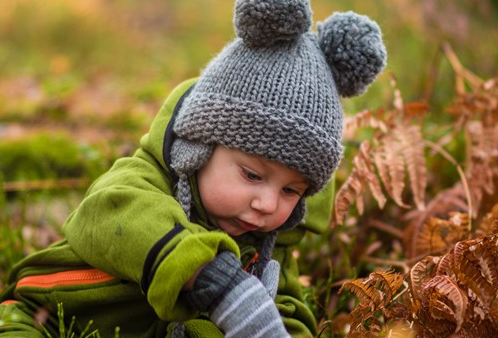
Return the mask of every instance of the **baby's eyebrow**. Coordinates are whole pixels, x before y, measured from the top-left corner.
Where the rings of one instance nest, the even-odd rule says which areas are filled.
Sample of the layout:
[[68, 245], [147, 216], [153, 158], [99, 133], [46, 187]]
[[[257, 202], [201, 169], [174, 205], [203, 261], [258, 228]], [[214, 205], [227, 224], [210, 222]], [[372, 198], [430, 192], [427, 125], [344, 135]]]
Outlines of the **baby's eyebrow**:
[[307, 189], [309, 187], [309, 183], [308, 181], [304, 179], [305, 180], [299, 180], [293, 181], [288, 185], [298, 186], [300, 188]]

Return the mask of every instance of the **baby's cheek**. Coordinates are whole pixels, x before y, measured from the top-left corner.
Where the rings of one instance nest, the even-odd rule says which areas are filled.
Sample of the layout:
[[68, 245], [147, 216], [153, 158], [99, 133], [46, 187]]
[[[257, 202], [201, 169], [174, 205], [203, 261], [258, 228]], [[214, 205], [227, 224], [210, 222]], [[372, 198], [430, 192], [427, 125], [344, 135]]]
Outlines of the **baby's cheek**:
[[271, 228], [270, 231], [276, 229], [284, 224], [290, 216], [292, 212], [292, 210], [289, 212], [285, 212], [277, 214], [272, 221], [270, 226], [269, 227]]
[[281, 223], [279, 224], [282, 225], [289, 218], [299, 202], [299, 201], [295, 202], [291, 202], [285, 205], [283, 212], [282, 218], [280, 220]]

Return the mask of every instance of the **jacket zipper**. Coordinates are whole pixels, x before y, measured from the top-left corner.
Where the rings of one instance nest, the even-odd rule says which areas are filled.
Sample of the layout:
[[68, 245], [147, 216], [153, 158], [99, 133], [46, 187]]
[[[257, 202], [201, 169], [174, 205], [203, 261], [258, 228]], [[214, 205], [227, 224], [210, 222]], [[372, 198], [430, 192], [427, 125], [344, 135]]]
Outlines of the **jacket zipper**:
[[31, 287], [48, 288], [62, 286], [81, 284], [92, 284], [104, 282], [116, 279], [115, 277], [97, 269], [92, 268], [92, 269], [66, 271], [43, 275], [35, 275], [22, 278], [17, 282], [16, 289], [22, 287]]

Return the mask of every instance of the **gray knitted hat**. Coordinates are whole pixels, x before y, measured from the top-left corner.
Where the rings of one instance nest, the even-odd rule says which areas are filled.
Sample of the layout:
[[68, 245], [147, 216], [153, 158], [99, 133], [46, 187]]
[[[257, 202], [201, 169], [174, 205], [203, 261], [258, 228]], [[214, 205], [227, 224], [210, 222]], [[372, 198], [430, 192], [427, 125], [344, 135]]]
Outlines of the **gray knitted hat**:
[[[274, 160], [300, 172], [311, 183], [305, 195], [312, 195], [324, 187], [341, 160], [343, 149], [341, 142], [343, 115], [340, 97], [349, 97], [362, 94], [386, 65], [386, 52], [378, 25], [367, 17], [350, 12], [334, 14], [318, 26], [317, 35], [309, 30], [312, 23], [310, 6], [308, 0], [237, 0], [235, 4], [235, 25], [237, 38], [229, 44], [205, 68], [194, 88], [182, 105], [174, 126], [174, 131], [178, 137], [172, 146], [172, 166], [182, 179], [191, 175], [204, 164], [217, 144]], [[292, 218], [293, 223], [300, 220], [304, 214], [304, 202], [300, 202]]]

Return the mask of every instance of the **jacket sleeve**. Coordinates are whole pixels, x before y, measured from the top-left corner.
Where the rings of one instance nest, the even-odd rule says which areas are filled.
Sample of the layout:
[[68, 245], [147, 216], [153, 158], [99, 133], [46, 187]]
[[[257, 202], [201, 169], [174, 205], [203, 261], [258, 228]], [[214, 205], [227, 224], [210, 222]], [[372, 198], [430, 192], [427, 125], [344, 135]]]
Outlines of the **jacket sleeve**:
[[146, 152], [140, 150], [132, 157], [118, 160], [111, 169], [94, 183], [90, 188], [81, 204], [71, 215], [64, 226], [63, 231], [72, 249], [88, 264], [120, 278], [141, 284], [149, 302], [161, 319], [168, 320], [186, 320], [196, 315], [181, 295], [181, 288], [197, 269], [213, 259], [219, 251], [230, 251], [240, 256], [238, 246], [227, 234], [215, 231], [208, 232], [202, 226], [189, 222], [181, 207], [172, 195], [171, 183], [166, 171]]

